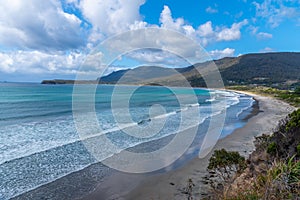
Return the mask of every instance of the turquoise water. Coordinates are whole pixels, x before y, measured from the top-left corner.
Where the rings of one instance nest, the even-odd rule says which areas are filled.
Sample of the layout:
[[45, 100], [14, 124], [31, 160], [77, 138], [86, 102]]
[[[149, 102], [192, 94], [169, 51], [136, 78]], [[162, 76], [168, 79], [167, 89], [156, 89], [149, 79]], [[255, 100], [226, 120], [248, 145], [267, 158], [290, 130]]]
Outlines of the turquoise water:
[[[80, 141], [80, 137], [74, 123], [72, 105], [73, 85], [47, 85], [23, 83], [0, 83], [0, 199], [7, 199], [33, 189], [44, 184], [51, 182], [72, 172], [77, 171], [97, 162]], [[128, 108], [124, 108], [122, 104], [116, 104], [112, 107], [111, 102], [112, 98], [117, 98], [116, 102], [122, 102], [128, 94], [132, 86], [121, 86], [118, 93], [114, 94], [114, 86], [102, 85], [97, 87], [94, 106], [98, 123], [105, 135], [121, 150], [165, 137], [177, 132], [182, 112], [186, 113], [187, 119], [185, 123], [189, 126], [200, 125], [212, 115], [226, 109], [226, 123], [222, 134], [225, 135], [243, 124], [242, 120], [249, 112], [253, 101], [251, 97], [229, 92], [198, 89], [173, 88], [144, 86], [137, 88], [128, 101]], [[151, 106], [160, 104], [164, 109], [165, 113], [161, 114], [166, 120], [163, 129], [153, 136], [143, 139], [126, 135], [122, 130], [122, 126], [146, 126], [151, 120], [149, 113]], [[129, 109], [131, 119], [130, 124], [126, 122], [120, 126], [116, 123], [113, 111], [122, 115], [124, 109]], [[188, 115], [200, 104], [200, 121], [192, 115]], [[84, 95], [92, 91], [90, 85], [82, 85], [82, 93], [77, 95]], [[220, 105], [225, 102], [226, 107], [221, 107], [212, 114], [211, 105]], [[110, 151], [103, 148], [103, 159], [112, 156]], [[197, 103], [189, 97], [195, 94]], [[178, 97], [185, 103], [180, 105]], [[87, 124], [89, 129], [93, 129], [92, 125]], [[98, 128], [94, 128], [97, 134]], [[82, 114], [87, 111], [83, 109]]]

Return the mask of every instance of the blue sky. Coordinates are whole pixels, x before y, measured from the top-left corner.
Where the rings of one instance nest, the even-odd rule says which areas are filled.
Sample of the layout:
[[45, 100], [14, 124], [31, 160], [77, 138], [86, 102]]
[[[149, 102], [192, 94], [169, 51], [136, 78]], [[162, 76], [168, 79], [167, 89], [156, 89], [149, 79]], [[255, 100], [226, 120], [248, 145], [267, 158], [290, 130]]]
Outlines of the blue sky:
[[[243, 54], [257, 52], [276, 52], [287, 51], [300, 52], [300, 0], [259, 0], [255, 1], [243, 0], [231, 0], [227, 1], [215, 0], [187, 0], [183, 1], [165, 0], [53, 0], [46, 1], [34, 0], [9, 0], [0, 3], [0, 81], [33, 81], [38, 82], [44, 79], [62, 78], [69, 79], [75, 78], [78, 69], [90, 51], [101, 42], [110, 37], [123, 32], [143, 28], [152, 27], [169, 29], [177, 31], [199, 43], [214, 60], [226, 56], [237, 56]], [[125, 58], [115, 63], [107, 72], [141, 64], [151, 64], [164, 61], [160, 52], [154, 51], [136, 52], [129, 60]]]

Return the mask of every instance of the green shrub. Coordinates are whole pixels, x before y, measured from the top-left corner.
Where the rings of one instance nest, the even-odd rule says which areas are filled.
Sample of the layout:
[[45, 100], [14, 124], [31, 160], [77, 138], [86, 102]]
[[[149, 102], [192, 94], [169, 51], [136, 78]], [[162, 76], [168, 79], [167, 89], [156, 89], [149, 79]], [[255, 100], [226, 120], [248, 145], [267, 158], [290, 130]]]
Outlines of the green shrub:
[[300, 128], [300, 109], [297, 110], [288, 115], [289, 120], [286, 125], [286, 131], [288, 131], [293, 129]]
[[300, 87], [296, 87], [294, 91], [295, 94], [300, 95]]
[[299, 143], [296, 148], [297, 153], [297, 157], [298, 155], [300, 158], [300, 143]]
[[[256, 137], [254, 142], [256, 149], [252, 154], [248, 161], [249, 165], [247, 170], [243, 170], [245, 165], [245, 159], [236, 152], [228, 152], [223, 149], [215, 151], [209, 162], [208, 168], [213, 172], [209, 177], [214, 177], [215, 185], [209, 184], [212, 186], [216, 186], [213, 195], [214, 195], [212, 199], [234, 199], [238, 200], [259, 199], [297, 199], [300, 195], [300, 112], [300, 108], [287, 116], [285, 119], [281, 120], [279, 124], [271, 135], [263, 135]], [[238, 173], [244, 171], [245, 173], [237, 179]], [[270, 156], [266, 155], [266, 151]]]
[[220, 149], [222, 150], [215, 150], [212, 156], [209, 160], [209, 164], [207, 168], [208, 172], [209, 170], [210, 175], [208, 179], [208, 184], [209, 182], [213, 195], [213, 199], [223, 199], [227, 189], [238, 175], [245, 169], [247, 165], [246, 164], [245, 158], [241, 156], [238, 152], [233, 152], [227, 151], [224, 149]]
[[277, 150], [277, 146], [275, 142], [271, 142], [268, 146], [267, 149], [267, 153], [271, 154], [272, 155], [276, 155]]
[[225, 149], [220, 149], [222, 150], [215, 150], [212, 156], [209, 161], [209, 164], [208, 169], [211, 170], [217, 170], [223, 173], [225, 173], [227, 174], [231, 172], [232, 171], [240, 172], [246, 168], [246, 165], [245, 158], [242, 156], [237, 152], [226, 151]]

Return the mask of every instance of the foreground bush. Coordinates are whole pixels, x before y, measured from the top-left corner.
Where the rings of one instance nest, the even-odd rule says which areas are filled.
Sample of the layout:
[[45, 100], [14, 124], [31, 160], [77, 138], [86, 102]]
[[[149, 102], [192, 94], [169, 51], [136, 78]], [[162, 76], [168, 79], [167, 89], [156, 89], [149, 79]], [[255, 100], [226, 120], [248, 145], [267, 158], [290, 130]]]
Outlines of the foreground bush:
[[238, 175], [245, 169], [247, 165], [246, 164], [245, 158], [243, 157], [237, 152], [226, 151], [225, 149], [220, 149], [222, 150], [215, 150], [212, 156], [209, 161], [209, 163], [208, 170], [210, 175], [209, 177], [209, 181], [208, 181], [212, 190], [212, 194], [211, 198], [215, 199], [223, 197], [231, 184], [237, 176]]
[[292, 157], [286, 162], [283, 161], [273, 162], [271, 167], [267, 170], [265, 174], [261, 174], [251, 179], [251, 184], [246, 184], [242, 186], [236, 187], [230, 191], [230, 193], [226, 197], [220, 198], [223, 199], [241, 200], [246, 199], [256, 199], [277, 200], [296, 199], [300, 197], [300, 162], [296, 161], [294, 157]]
[[[237, 170], [230, 175], [231, 179], [219, 179], [213, 183], [224, 186], [216, 189], [212, 183], [212, 187], [213, 199], [251, 200], [262, 199], [271, 200], [284, 199], [300, 199], [300, 109], [298, 109], [281, 121], [272, 135], [268, 135], [264, 134], [256, 138], [254, 143], [256, 148], [247, 161], [247, 167], [241, 175], [242, 170]], [[225, 166], [232, 165], [238, 165], [243, 159], [239, 161], [239, 157], [235, 157], [235, 162], [233, 162], [232, 156], [224, 150], [217, 152], [215, 152], [210, 160], [209, 169], [219, 169]], [[241, 164], [240, 169], [245, 169]], [[234, 168], [239, 169], [239, 167]]]

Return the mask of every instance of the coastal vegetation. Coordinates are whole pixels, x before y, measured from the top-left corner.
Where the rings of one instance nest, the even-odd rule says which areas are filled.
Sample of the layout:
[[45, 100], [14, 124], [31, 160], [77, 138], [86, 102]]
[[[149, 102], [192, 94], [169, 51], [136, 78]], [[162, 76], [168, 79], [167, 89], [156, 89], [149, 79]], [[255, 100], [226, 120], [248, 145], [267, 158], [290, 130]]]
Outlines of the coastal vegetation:
[[244, 85], [239, 85], [235, 86], [230, 86], [226, 88], [236, 90], [251, 92], [257, 94], [265, 96], [271, 96], [277, 98], [286, 102], [296, 107], [300, 107], [300, 85], [292, 89], [294, 90], [286, 90], [275, 88], [262, 86]]
[[[224, 149], [215, 151], [209, 162], [208, 171], [214, 175], [209, 175], [209, 180], [211, 188], [207, 199], [226, 199], [237, 200], [280, 199], [298, 199], [300, 196], [300, 108], [290, 114], [279, 123], [273, 134], [263, 134], [255, 138], [255, 149], [245, 163], [243, 157], [236, 152], [228, 152]], [[230, 176], [223, 177], [222, 173], [217, 173], [217, 171], [230, 171]], [[231, 167], [234, 165], [238, 165], [238, 167]]]
[[209, 165], [207, 169], [209, 170], [209, 176], [208, 183], [213, 191], [215, 199], [216, 198], [221, 198], [228, 188], [226, 189], [227, 185], [230, 185], [235, 180], [236, 176], [240, 174], [245, 169], [247, 165], [246, 164], [245, 158], [241, 156], [238, 152], [233, 152], [227, 151], [224, 149], [220, 149], [222, 150], [215, 150], [212, 156], [209, 161]]

